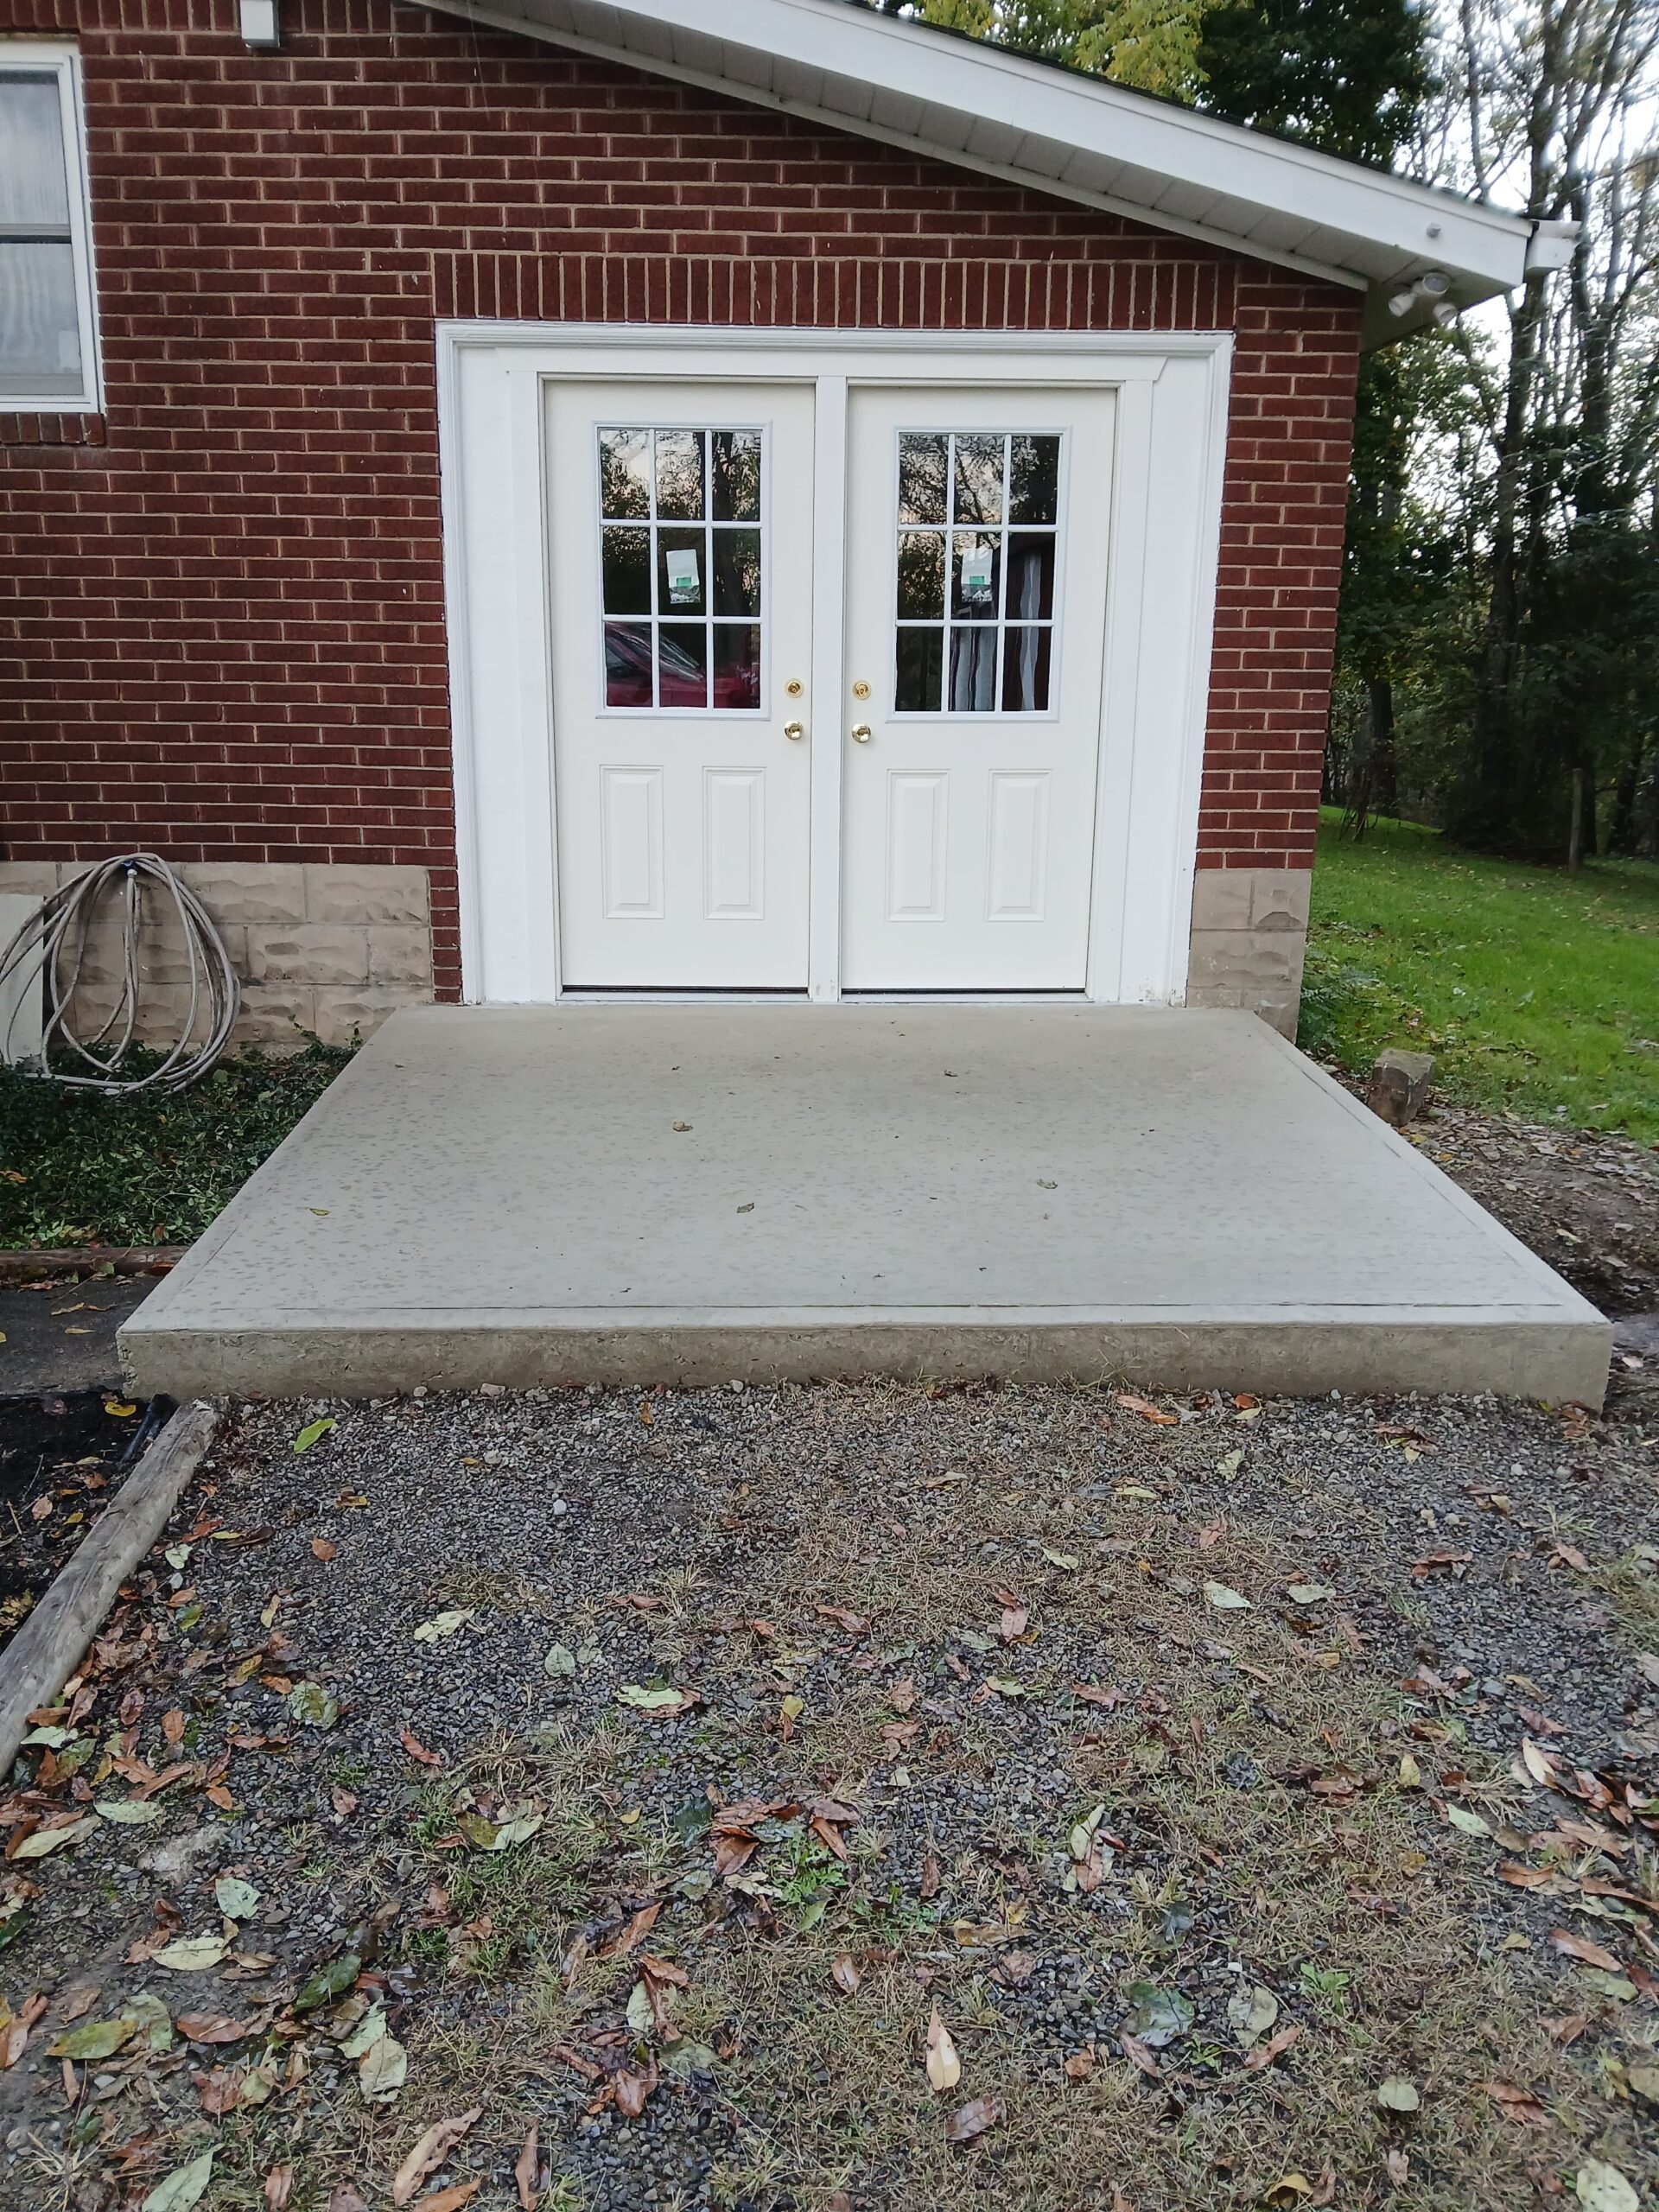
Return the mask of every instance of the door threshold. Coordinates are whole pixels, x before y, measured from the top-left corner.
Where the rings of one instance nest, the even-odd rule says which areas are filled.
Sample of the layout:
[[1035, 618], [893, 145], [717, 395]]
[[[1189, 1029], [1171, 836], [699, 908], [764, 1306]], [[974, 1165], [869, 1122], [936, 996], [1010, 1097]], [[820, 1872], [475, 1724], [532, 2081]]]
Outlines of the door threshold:
[[721, 987], [687, 987], [680, 988], [598, 986], [565, 986], [559, 991], [556, 1003], [777, 1005], [810, 1003], [810, 993], [804, 988], [736, 990]]

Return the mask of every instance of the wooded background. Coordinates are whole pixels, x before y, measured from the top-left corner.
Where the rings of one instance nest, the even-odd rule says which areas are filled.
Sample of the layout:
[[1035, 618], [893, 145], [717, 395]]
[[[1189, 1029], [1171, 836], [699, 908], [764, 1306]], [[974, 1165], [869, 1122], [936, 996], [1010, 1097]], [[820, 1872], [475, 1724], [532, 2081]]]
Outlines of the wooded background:
[[875, 0], [880, 7], [1067, 62], [1137, 87], [1546, 220], [1575, 219], [1583, 227], [1570, 270], [1535, 276], [1504, 302], [1369, 355], [1362, 372], [1326, 788], [1358, 836], [1377, 812], [1432, 822], [1469, 847], [1578, 866], [1587, 853], [1659, 855], [1659, 0]]

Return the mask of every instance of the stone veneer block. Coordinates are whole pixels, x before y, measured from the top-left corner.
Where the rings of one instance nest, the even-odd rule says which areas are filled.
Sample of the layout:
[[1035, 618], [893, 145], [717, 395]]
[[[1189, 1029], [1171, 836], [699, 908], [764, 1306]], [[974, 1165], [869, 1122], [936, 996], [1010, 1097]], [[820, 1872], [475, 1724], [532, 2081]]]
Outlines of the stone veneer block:
[[1205, 870], [1195, 878], [1186, 1003], [1191, 1007], [1249, 1009], [1294, 1041], [1297, 1027], [1311, 891], [1311, 872], [1304, 870]]
[[429, 925], [429, 892], [426, 869], [416, 867], [342, 863], [305, 868], [305, 918], [312, 923], [337, 923], [371, 928], [390, 925], [416, 925], [424, 932]]
[[178, 871], [220, 928], [226, 923], [294, 928], [306, 920], [306, 868], [299, 863], [188, 863]]
[[351, 985], [365, 983], [368, 974], [368, 944], [366, 932], [343, 925], [305, 925], [298, 928], [268, 929], [251, 926], [248, 933], [247, 977], [252, 982], [281, 984]]
[[397, 926], [372, 927], [368, 932], [369, 982], [376, 985], [415, 983], [426, 986], [423, 996], [431, 996], [432, 967], [430, 933], [428, 926]]

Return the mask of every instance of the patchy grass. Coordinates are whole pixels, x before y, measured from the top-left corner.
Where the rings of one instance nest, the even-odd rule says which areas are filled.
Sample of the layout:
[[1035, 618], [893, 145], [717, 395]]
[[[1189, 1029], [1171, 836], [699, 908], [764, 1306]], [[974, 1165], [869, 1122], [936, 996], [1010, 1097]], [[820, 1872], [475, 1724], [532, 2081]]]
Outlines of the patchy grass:
[[1460, 1101], [1659, 1142], [1659, 868], [1639, 861], [1591, 861], [1576, 880], [1558, 870], [1482, 858], [1450, 846], [1437, 833], [1408, 823], [1378, 821], [1359, 845], [1338, 835], [1338, 814], [1325, 809], [1321, 823], [1300, 1040], [1306, 1051], [1359, 1072], [1389, 1043], [1434, 1052], [1440, 1086]]
[[[85, 1244], [141, 1245], [189, 1243], [200, 1234], [250, 1174], [268, 1157], [350, 1059], [350, 1050], [315, 1044], [286, 1058], [250, 1053], [224, 1062], [198, 1085], [181, 1094], [120, 1096], [66, 1090], [0, 1066], [0, 1247], [71, 1248]], [[134, 1052], [129, 1060], [134, 1072], [153, 1064], [156, 1056]]]

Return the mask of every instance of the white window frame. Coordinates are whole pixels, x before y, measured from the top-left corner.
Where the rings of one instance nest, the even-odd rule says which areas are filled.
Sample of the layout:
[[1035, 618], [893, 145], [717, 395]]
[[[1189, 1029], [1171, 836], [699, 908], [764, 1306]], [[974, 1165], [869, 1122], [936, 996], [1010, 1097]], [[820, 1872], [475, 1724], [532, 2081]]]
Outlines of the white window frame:
[[58, 85], [65, 157], [68, 173], [68, 209], [83, 384], [79, 392], [0, 391], [0, 414], [76, 414], [101, 412], [103, 404], [81, 70], [78, 48], [64, 43], [0, 38], [0, 75], [54, 76]]

